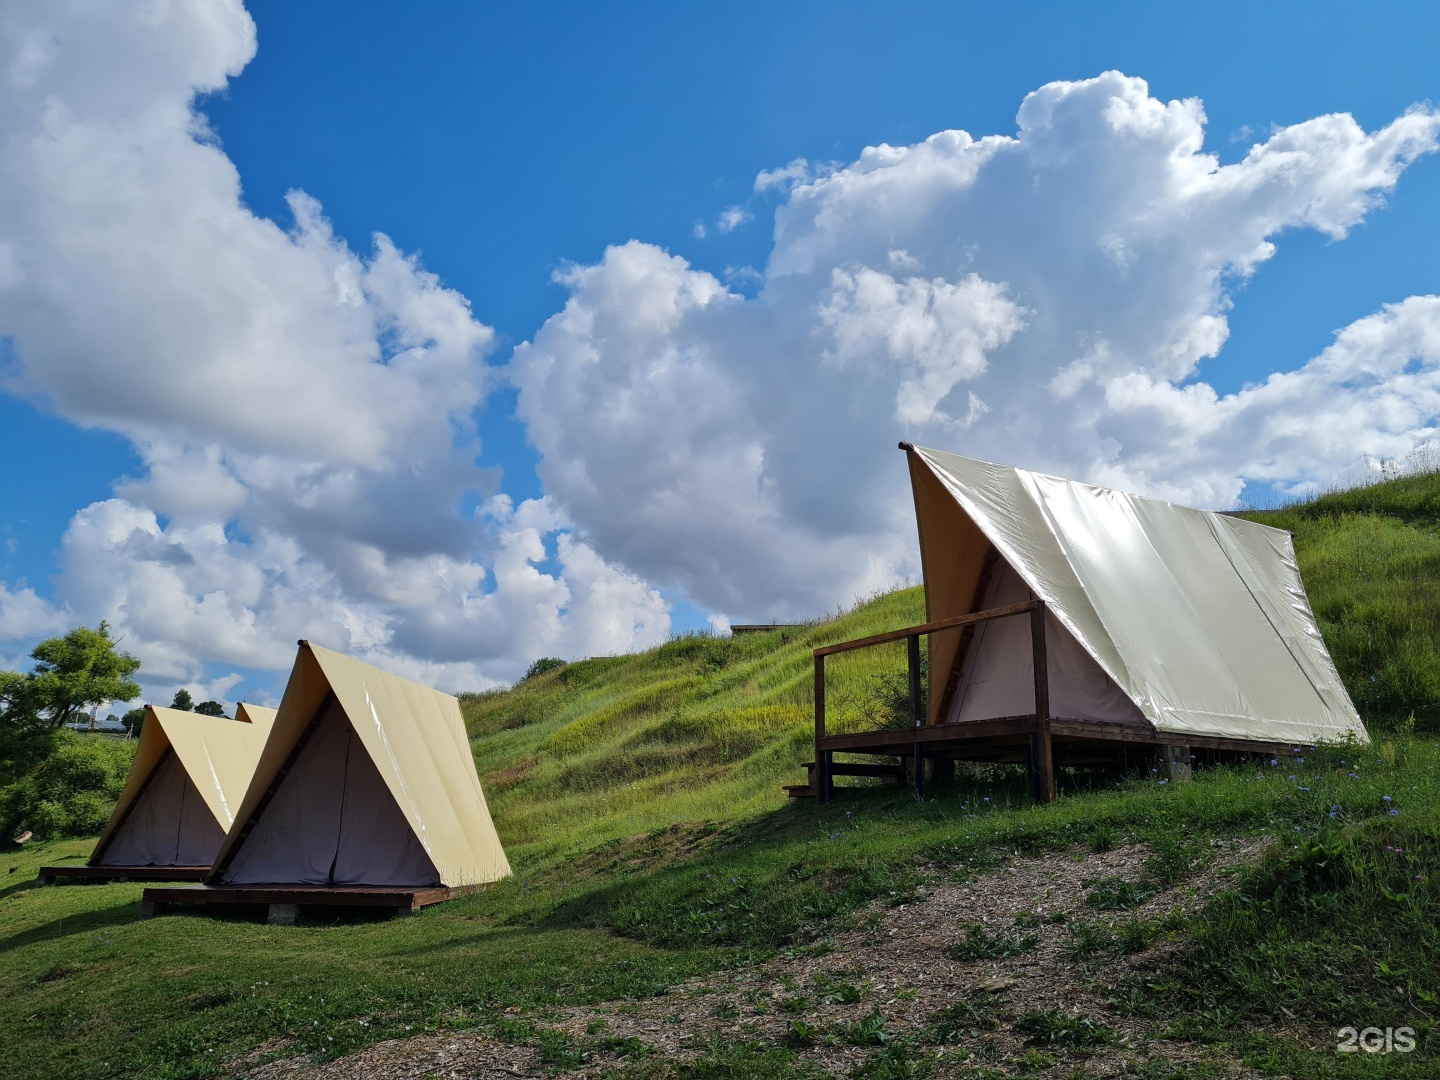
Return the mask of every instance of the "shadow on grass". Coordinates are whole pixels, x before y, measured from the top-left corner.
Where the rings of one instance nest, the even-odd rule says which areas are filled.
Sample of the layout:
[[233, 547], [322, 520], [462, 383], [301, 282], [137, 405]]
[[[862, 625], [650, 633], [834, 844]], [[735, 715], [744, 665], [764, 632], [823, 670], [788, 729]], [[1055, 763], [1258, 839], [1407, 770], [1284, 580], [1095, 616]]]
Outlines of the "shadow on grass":
[[138, 902], [131, 902], [104, 909], [96, 909], [58, 918], [5, 938], [0, 938], [0, 953], [6, 952], [39, 942], [59, 939], [136, 921], [140, 918], [140, 906]]
[[0, 889], [0, 900], [16, 894], [39, 888], [49, 888], [53, 886], [42, 886], [37, 878], [22, 878]]

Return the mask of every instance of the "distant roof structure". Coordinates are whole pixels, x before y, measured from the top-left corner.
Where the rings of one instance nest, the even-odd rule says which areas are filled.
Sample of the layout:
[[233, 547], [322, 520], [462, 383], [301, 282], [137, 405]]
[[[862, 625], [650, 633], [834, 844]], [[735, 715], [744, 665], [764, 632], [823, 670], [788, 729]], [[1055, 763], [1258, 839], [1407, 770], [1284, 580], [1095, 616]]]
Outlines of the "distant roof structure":
[[[1148, 726], [1167, 734], [1297, 743], [1369, 738], [1325, 647], [1304, 590], [1289, 533], [1240, 518], [1199, 510], [999, 464], [905, 444], [917, 514], [929, 622], [1034, 598], [1045, 603], [1053, 715]], [[1022, 620], [996, 620], [967, 635], [957, 628], [931, 638], [931, 723], [951, 723], [1033, 712], [1030, 636]]]

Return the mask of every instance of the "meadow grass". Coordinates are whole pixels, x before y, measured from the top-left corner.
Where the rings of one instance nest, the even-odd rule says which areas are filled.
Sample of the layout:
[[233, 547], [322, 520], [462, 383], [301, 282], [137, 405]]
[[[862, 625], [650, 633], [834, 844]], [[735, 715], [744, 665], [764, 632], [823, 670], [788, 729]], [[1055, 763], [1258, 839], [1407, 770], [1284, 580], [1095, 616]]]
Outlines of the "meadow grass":
[[[1122, 987], [1113, 1007], [1167, 1023], [1177, 1035], [1230, 1044], [1263, 1073], [1294, 1076], [1436, 1076], [1437, 995], [1440, 991], [1440, 754], [1435, 689], [1440, 601], [1436, 514], [1440, 481], [1431, 475], [1257, 515], [1295, 532], [1298, 558], [1327, 642], [1376, 739], [1372, 747], [1327, 748], [1200, 771], [1193, 783], [1165, 785], [1145, 776], [1098, 784], [1065, 774], [1054, 805], [1031, 806], [1018, 771], [936, 785], [922, 804], [896, 789], [862, 785], [828, 806], [787, 805], [779, 785], [799, 781], [811, 748], [811, 649], [923, 620], [921, 590], [901, 589], [809, 626], [732, 638], [686, 635], [640, 655], [588, 659], [462, 702], [486, 794], [516, 874], [493, 888], [397, 921], [311, 921], [291, 928], [189, 914], [141, 921], [138, 885], [34, 887], [38, 865], [86, 856], [93, 841], [69, 841], [4, 854], [0, 884], [0, 1074], [40, 1077], [204, 1077], [223, 1073], [247, 1054], [308, 1054], [324, 1060], [372, 1041], [432, 1029], [478, 1028], [503, 1039], [535, 1038], [548, 1008], [655, 994], [687, 976], [819, 946], [870, 902], [907, 900], [928, 873], [968, 879], [1012, 856], [1149, 844], [1145, 879], [1130, 892], [1097, 882], [1093, 910], [1122, 910], [1144, 891], [1182, 883], [1211, 857], [1213, 839], [1266, 841], [1266, 858], [1193, 915], [1155, 926], [1137, 918], [1079, 942], [1090, 959], [1141, 948], [1161, 933], [1181, 943], [1176, 963], [1151, 980]], [[892, 649], [853, 654], [830, 670], [837, 725], [884, 722], [904, 655]], [[621, 1071], [634, 1078], [797, 1074], [795, 1047], [718, 1045], [691, 1063], [635, 1057]], [[1422, 1040], [1415, 1054], [1385, 1058], [1309, 1050], [1278, 1033], [1299, 1019], [1308, 1025], [1413, 1026]], [[888, 1044], [865, 1075], [924, 1075], [927, 1048]], [[1057, 1017], [1034, 1016], [1035, 1069], [1050, 1045], [1081, 1038]], [[558, 1042], [546, 1051], [559, 1064], [581, 1051]]]
[[[279, 1038], [293, 1052], [330, 1057], [375, 1039], [439, 1027], [479, 1028], [504, 1034], [507, 1007], [535, 1016], [556, 1005], [652, 995], [686, 976], [817, 944], [871, 900], [904, 901], [922, 880], [919, 868], [970, 878], [1009, 856], [1142, 841], [1155, 851], [1147, 875], [1157, 886], [1183, 879], [1209, 859], [1212, 838], [1269, 837], [1272, 854], [1259, 868], [1184, 924], [1191, 952], [1179, 981], [1135, 988], [1134, 1009], [1163, 1014], [1192, 1036], [1229, 1039], [1292, 1014], [1323, 1023], [1410, 1025], [1430, 1041], [1438, 1012], [1430, 997], [1439, 983], [1440, 751], [1432, 740], [1400, 736], [1372, 748], [1301, 753], [1279, 762], [1205, 770], [1189, 785], [1137, 779], [1099, 790], [1068, 790], [1052, 806], [1030, 806], [1020, 785], [959, 782], [920, 804], [887, 789], [862, 790], [826, 807], [789, 807], [738, 822], [674, 828], [597, 845], [581, 858], [527, 865], [495, 888], [398, 921], [273, 926], [196, 916], [138, 919], [139, 885], [32, 887], [36, 865], [87, 850], [75, 840], [9, 858], [18, 870], [0, 902], [0, 1061], [26, 1061], [29, 1076], [211, 1076], [236, 1055]], [[1409, 1062], [1434, 1069], [1434, 1047], [1427, 1041]], [[1288, 1050], [1291, 1075], [1306, 1075], [1304, 1053]]]

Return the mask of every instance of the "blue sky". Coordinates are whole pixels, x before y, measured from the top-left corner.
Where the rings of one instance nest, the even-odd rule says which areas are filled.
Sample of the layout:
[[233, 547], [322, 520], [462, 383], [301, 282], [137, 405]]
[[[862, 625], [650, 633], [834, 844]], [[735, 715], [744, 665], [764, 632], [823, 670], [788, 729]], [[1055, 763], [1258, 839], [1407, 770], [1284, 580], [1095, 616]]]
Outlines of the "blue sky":
[[[1013, 136], [1021, 100], [1044, 85], [1117, 70], [1146, 81], [1151, 100], [1201, 99], [1207, 151], [1232, 164], [1277, 130], [1341, 111], [1374, 133], [1419, 103], [1440, 99], [1440, 9], [1433, 4], [1216, 4], [1193, 10], [1153, 4], [873, 4], [591, 5], [350, 4], [343, 19], [321, 4], [249, 3], [259, 49], [250, 62], [216, 59], [240, 73], [196, 99], [218, 149], [238, 170], [245, 210], [292, 230], [291, 191], [316, 199], [335, 236], [364, 262], [378, 231], [436, 276], [495, 337], [483, 350], [487, 371], [505, 368], [516, 345], [532, 342], [522, 372], [553, 348], [537, 336], [582, 289], [553, 279], [568, 268], [604, 266], [608, 247], [635, 240], [681, 258], [755, 304], [777, 249], [771, 224], [793, 188], [756, 189], [757, 174], [804, 158], [810, 180], [855, 163], [867, 145], [910, 146], [946, 129]], [[533, 527], [543, 551], [527, 565], [569, 586], [571, 600], [527, 595], [506, 618], [541, 607], [548, 611], [535, 635], [454, 626], [432, 609], [400, 610], [383, 585], [347, 583], [349, 518], [287, 535], [314, 560], [306, 574], [257, 559], [258, 573], [295, 581], [333, 574], [334, 643], [424, 676], [481, 683], [512, 677], [532, 651], [606, 652], [722, 618], [788, 617], [849, 600], [858, 589], [910, 571], [902, 523], [881, 534], [856, 525], [849, 562], [873, 557], [879, 569], [789, 591], [746, 572], [762, 542], [705, 550], [679, 526], [661, 555], [625, 532], [625, 520], [655, 522], [613, 477], [629, 458], [594, 455], [610, 484], [559, 477], [587, 448], [541, 432], [557, 407], [554, 388], [527, 376], [493, 381], [449, 421], [478, 438], [442, 455], [449, 468], [466, 456], [502, 473], [445, 485], [433, 497], [439, 532], [458, 521], [479, 530], [470, 540], [374, 540], [382, 562], [436, 551], [485, 569], [456, 610], [497, 589], [503, 535]], [[36, 332], [0, 305], [7, 370], [29, 373], [1, 396], [0, 581], [35, 594], [0, 620], [10, 658], [64, 621], [108, 617], [155, 651], [156, 692], [181, 684], [218, 693], [273, 693], [276, 650], [219, 635], [206, 647], [183, 648], [185, 618], [129, 619], [150, 579], [136, 576], [119, 592], [80, 582], [81, 549], [59, 553], [76, 513], [111, 496], [121, 477], [150, 483], [158, 432], [199, 457], [216, 422], [142, 406], [122, 415], [45, 379]], [[1330, 345], [1336, 332], [1403, 300], [1440, 292], [1440, 156], [1422, 151], [1375, 207], [1330, 232], [1279, 215], [1266, 235], [1278, 250], [1257, 268], [1217, 270], [1229, 338], [1171, 384], [1208, 383], [1221, 397], [1307, 363]], [[1113, 447], [1095, 456], [1056, 448], [1023, 462], [1113, 483], [1126, 474], [1155, 494], [1221, 503], [1232, 487], [1189, 487], [1150, 463], [1125, 474]], [[1249, 499], [1335, 473], [1339, 458], [1331, 451], [1229, 467]], [[561, 563], [560, 536], [582, 540], [612, 575], [593, 594], [631, 598], [584, 617], [585, 633], [563, 625], [579, 608], [579, 579]], [[277, 518], [240, 510], [211, 513], [230, 541], [252, 543]], [[504, 516], [479, 529], [472, 515], [499, 491], [541, 523]], [[1436, 418], [1409, 420], [1354, 452], [1393, 452]], [[244, 609], [232, 576], [218, 572], [213, 587], [187, 578], [193, 607], [215, 594]], [[153, 496], [125, 496], [153, 513], [161, 533], [188, 514]], [[764, 542], [805, 544], [823, 533], [824, 513]], [[254, 449], [217, 433], [214, 454], [255, 491], [232, 457]], [[88, 351], [96, 365], [136, 364], [130, 351], [108, 357], [101, 333]], [[90, 280], [58, 273], [70, 302], [85, 306]], [[1013, 328], [998, 330], [987, 379], [998, 373]], [[718, 338], [684, 345], [725, 368]], [[1020, 323], [1039, 311], [1010, 277]], [[751, 218], [727, 233], [716, 222], [732, 206]], [[139, 85], [148, 77], [116, 60], [113, 78]], [[1009, 443], [977, 437], [975, 451], [999, 455]], [[63, 57], [69, 39], [59, 17], [51, 37]], [[440, 468], [436, 457], [407, 466], [427, 478]], [[273, 640], [297, 638], [272, 611]], [[177, 561], [186, 541], [165, 534]], [[412, 572], [386, 562], [390, 581]], [[610, 616], [628, 628], [606, 637]], [[894, 446], [888, 427], [873, 443]], [[1428, 396], [1407, 398], [1423, 414]]]

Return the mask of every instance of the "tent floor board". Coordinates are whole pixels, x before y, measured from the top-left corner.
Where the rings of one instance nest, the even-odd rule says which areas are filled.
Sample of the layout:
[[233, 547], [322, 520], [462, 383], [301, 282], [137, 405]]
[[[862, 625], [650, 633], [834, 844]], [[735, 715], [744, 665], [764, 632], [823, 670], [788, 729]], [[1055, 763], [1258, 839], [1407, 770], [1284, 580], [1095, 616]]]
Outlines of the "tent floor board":
[[142, 896], [142, 916], [157, 915], [181, 906], [268, 907], [271, 923], [291, 923], [305, 908], [356, 908], [385, 909], [408, 913], [479, 890], [483, 885], [430, 887], [267, 885], [239, 886], [199, 886], [147, 888]]
[[211, 868], [207, 866], [177, 866], [76, 865], [40, 867], [36, 878], [42, 886], [60, 882], [81, 882], [97, 884], [120, 881], [168, 882], [201, 882], [209, 873]]

